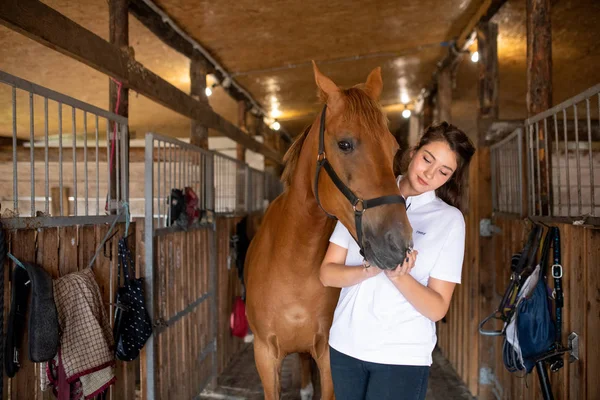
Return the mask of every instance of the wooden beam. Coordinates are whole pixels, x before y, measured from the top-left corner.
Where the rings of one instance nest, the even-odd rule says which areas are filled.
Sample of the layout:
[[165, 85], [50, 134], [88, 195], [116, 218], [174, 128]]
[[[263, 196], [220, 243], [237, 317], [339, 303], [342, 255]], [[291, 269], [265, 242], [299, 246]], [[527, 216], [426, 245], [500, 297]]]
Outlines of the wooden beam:
[[[238, 126], [244, 133], [248, 134], [247, 126], [246, 121], [247, 110], [246, 103], [240, 100], [238, 103]], [[245, 162], [246, 156], [245, 158], [246, 149], [244, 146], [238, 143], [237, 146], [237, 159], [241, 161]]]
[[477, 38], [479, 57], [480, 57], [478, 65], [479, 73], [478, 89], [479, 107], [479, 119], [483, 122], [487, 122], [484, 127], [480, 122], [479, 140], [478, 141], [480, 145], [484, 145], [488, 128], [491, 123], [497, 120], [499, 114], [498, 95], [498, 83], [499, 79], [498, 70], [497, 44], [498, 28], [495, 23], [483, 22], [477, 25]]
[[[191, 58], [190, 67], [191, 96], [196, 100], [204, 103], [208, 106], [208, 100], [206, 96], [206, 78], [209, 68], [206, 63], [202, 58], [195, 56]], [[192, 120], [191, 127], [191, 136], [190, 140], [191, 144], [208, 150], [208, 128], [196, 120]]]
[[452, 94], [452, 72], [450, 67], [443, 69], [438, 78], [437, 104], [438, 110], [438, 118], [439, 122], [445, 121], [451, 123], [452, 119], [451, 116]]
[[427, 129], [433, 122], [433, 113], [434, 109], [433, 104], [434, 95], [431, 91], [424, 98], [422, 115], [423, 121], [423, 130]]
[[[129, 51], [129, 45], [128, 0], [109, 0], [109, 42], [116, 47], [125, 52]], [[129, 89], [109, 78], [109, 109], [110, 111], [127, 118], [129, 114]], [[130, 177], [124, 176], [117, 177], [117, 168], [114, 167], [110, 169], [110, 199], [117, 199], [117, 183], [124, 179], [128, 182]], [[111, 209], [111, 212], [116, 214], [117, 209]], [[112, 147], [113, 138], [111, 134], [110, 142]], [[123, 175], [123, 171], [119, 171], [119, 175]], [[126, 141], [129, 143], [129, 136]], [[124, 198], [128, 198], [127, 194]], [[127, 136], [129, 134], [127, 129]]]
[[[527, 12], [526, 17], [527, 35], [527, 106], [529, 117], [533, 116], [552, 107], [552, 55], [551, 8], [550, 0], [527, 0]], [[542, 202], [536, 202], [536, 215], [549, 215], [551, 200], [551, 189], [548, 185], [551, 181], [551, 157], [545, 153], [545, 148], [551, 148], [551, 135], [546, 133], [542, 124], [537, 132], [540, 145], [536, 157], [536, 161], [539, 172], [540, 184], [538, 194]]]
[[[478, 197], [475, 213], [477, 226], [482, 219], [492, 219], [492, 196], [490, 152], [489, 143], [486, 142], [486, 134], [490, 126], [498, 118], [498, 78], [497, 41], [498, 29], [496, 23], [486, 22], [480, 22], [477, 26], [477, 44], [480, 55], [478, 88], [479, 96], [478, 129], [478, 141], [476, 177], [477, 192], [473, 194]], [[478, 321], [492, 312], [494, 307], [495, 292], [493, 279], [494, 273], [491, 269], [493, 262], [491, 249], [493, 245], [492, 237], [478, 237], [478, 268], [477, 285], [480, 289], [480, 296], [478, 312]], [[479, 336], [478, 356], [476, 366], [471, 365], [469, 374], [471, 380], [478, 378], [480, 371], [488, 371], [496, 373], [494, 369], [496, 353], [493, 338]], [[477, 396], [482, 399], [491, 398], [492, 392], [492, 382], [485, 381], [478, 386]], [[477, 334], [477, 321], [471, 324], [471, 334]]]
[[251, 138], [211, 109], [178, 89], [134, 60], [130, 55], [107, 42], [98, 36], [41, 2], [36, 0], [5, 0], [0, 3], [0, 23], [38, 42], [56, 50], [120, 81], [125, 85], [154, 101], [193, 120], [200, 121], [208, 127], [220, 131], [226, 136], [256, 152], [262, 154], [278, 163], [282, 161], [282, 156]]

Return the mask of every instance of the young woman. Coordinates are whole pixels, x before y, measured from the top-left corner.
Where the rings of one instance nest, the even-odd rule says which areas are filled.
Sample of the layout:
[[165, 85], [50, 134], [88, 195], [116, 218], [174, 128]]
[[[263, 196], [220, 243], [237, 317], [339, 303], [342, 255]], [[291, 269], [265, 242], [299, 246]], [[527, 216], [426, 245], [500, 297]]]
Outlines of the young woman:
[[443, 318], [447, 311], [456, 284], [460, 283], [465, 241], [465, 223], [460, 207], [469, 164], [475, 150], [469, 138], [457, 128], [445, 122], [428, 128], [415, 148], [405, 156], [403, 175], [398, 177], [398, 186], [406, 201], [408, 217], [413, 229], [414, 249], [396, 269], [384, 272], [375, 266], [367, 266], [360, 255], [358, 246], [346, 228], [339, 221], [330, 239], [330, 245], [320, 269], [320, 277], [323, 285], [342, 288], [330, 333], [330, 359], [336, 399], [343, 400], [425, 399], [429, 370], [436, 339], [435, 322]]

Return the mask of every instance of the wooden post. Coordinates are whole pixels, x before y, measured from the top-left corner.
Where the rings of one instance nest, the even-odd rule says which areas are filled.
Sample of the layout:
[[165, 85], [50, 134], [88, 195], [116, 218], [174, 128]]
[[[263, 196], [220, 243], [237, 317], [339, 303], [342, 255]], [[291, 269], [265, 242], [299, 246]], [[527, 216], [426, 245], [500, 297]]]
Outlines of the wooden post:
[[422, 115], [423, 121], [423, 130], [427, 129], [433, 122], [433, 93], [430, 93], [424, 98]]
[[[109, 42], [122, 50], [128, 52], [129, 47], [128, 0], [109, 0]], [[118, 84], [109, 77], [109, 110], [121, 116], [128, 117], [128, 101], [129, 89], [123, 85]], [[120, 162], [115, 156], [110, 173], [110, 199], [116, 199], [117, 194], [116, 163]], [[108, 210], [112, 213], [116, 213], [116, 209], [110, 204], [108, 204]], [[112, 124], [110, 144], [113, 145], [113, 131], [116, 127]], [[129, 176], [121, 176], [119, 180], [129, 179]], [[129, 136], [125, 139], [129, 142]], [[119, 144], [114, 143], [115, 146]]]
[[[197, 56], [191, 57], [190, 68], [190, 79], [191, 83], [190, 94], [193, 98], [207, 105], [208, 107], [208, 101], [205, 90], [206, 90], [206, 76], [209, 72], [209, 68], [202, 57]], [[191, 144], [200, 147], [204, 149], [208, 149], [208, 129], [206, 125], [203, 125], [201, 121], [192, 120], [191, 125], [191, 135], [190, 140]]]
[[450, 67], [445, 67], [441, 72], [438, 78], [438, 89], [437, 96], [438, 118], [439, 122], [445, 121], [451, 124], [451, 114], [452, 92], [452, 72]]
[[[264, 144], [269, 148], [277, 152], [277, 146], [276, 142], [277, 140], [275, 132], [263, 123], [262, 126], [262, 131], [264, 140]], [[265, 157], [264, 162], [264, 171], [272, 174], [276, 176], [280, 176], [280, 171], [277, 164], [270, 160]]]
[[[551, 11], [550, 0], [527, 0], [527, 12], [526, 16], [527, 32], [527, 103], [528, 113], [530, 117], [548, 109], [552, 104], [552, 58]], [[540, 187], [541, 208], [536, 201], [536, 215], [549, 215], [551, 201], [550, 197], [551, 191], [547, 184], [551, 181], [551, 157], [545, 153], [545, 148], [551, 149], [551, 135], [547, 135], [541, 123], [538, 130], [539, 150], [535, 161], [539, 169]], [[546, 158], [548, 158], [548, 170], [546, 166]]]
[[492, 218], [491, 177], [490, 150], [486, 142], [486, 136], [489, 126], [498, 116], [498, 98], [497, 37], [498, 29], [496, 24], [488, 22], [480, 22], [477, 29], [478, 50], [480, 54], [479, 69], [479, 101], [477, 166], [470, 170], [477, 175], [474, 180], [476, 184], [470, 198], [477, 197], [471, 209], [477, 217], [472, 219], [472, 223], [476, 224], [473, 231], [477, 233], [478, 261], [470, 272], [470, 280], [473, 286], [478, 289], [479, 297], [478, 304], [471, 304], [471, 313], [474, 317], [469, 327], [469, 333], [471, 337], [478, 337], [479, 345], [475, 347], [474, 352], [479, 354], [470, 354], [469, 377], [471, 390], [479, 382], [477, 394], [478, 398], [485, 399], [492, 398], [493, 374], [497, 373], [494, 368], [496, 358], [502, 355], [495, 353], [495, 342], [497, 338], [478, 335], [478, 322], [485, 316], [489, 315], [495, 307], [495, 275], [491, 268], [493, 251], [489, 251], [493, 244], [492, 237], [483, 237], [479, 235], [479, 224], [482, 219]]
[[[243, 132], [248, 133], [247, 128], [246, 121], [246, 117], [247, 111], [246, 102], [242, 100], [238, 100], [238, 126]], [[242, 144], [238, 143], [237, 146], [237, 159], [245, 162], [246, 157], [245, 156], [246, 148]]]

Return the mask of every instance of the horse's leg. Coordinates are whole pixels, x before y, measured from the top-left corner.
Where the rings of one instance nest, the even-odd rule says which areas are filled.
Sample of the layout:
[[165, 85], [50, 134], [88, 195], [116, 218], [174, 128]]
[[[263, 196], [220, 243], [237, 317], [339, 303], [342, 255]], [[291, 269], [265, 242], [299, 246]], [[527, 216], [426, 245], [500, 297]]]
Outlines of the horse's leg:
[[300, 353], [301, 371], [301, 388], [300, 390], [301, 400], [312, 400], [313, 398], [314, 390], [312, 382], [311, 369], [311, 355], [308, 353]]
[[324, 400], [335, 400], [331, 373], [329, 348], [326, 336], [318, 333], [315, 337], [315, 344], [313, 352], [313, 356], [318, 366], [320, 375], [321, 399]]
[[281, 366], [283, 358], [280, 353], [275, 334], [268, 338], [268, 343], [263, 342], [255, 337], [254, 344], [254, 356], [256, 365], [264, 390], [265, 400], [279, 400], [281, 391], [280, 382]]

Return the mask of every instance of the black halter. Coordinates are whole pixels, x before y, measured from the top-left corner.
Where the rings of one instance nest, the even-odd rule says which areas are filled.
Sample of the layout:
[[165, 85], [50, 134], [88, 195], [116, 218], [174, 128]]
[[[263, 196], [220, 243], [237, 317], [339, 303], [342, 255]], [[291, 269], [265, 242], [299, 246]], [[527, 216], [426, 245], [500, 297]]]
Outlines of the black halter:
[[327, 105], [323, 109], [320, 121], [319, 136], [319, 145], [314, 190], [316, 199], [319, 206], [329, 218], [335, 219], [336, 217], [326, 212], [320, 203], [318, 191], [318, 184], [321, 168], [323, 167], [340, 192], [349, 200], [353, 208], [355, 216], [355, 223], [357, 235], [357, 243], [360, 248], [360, 254], [364, 257], [364, 250], [362, 240], [362, 215], [366, 209], [386, 204], [392, 204], [397, 203], [402, 204], [406, 204], [405, 199], [399, 195], [387, 195], [368, 200], [364, 200], [356, 196], [352, 190], [342, 182], [327, 159], [324, 148], [325, 120]]

